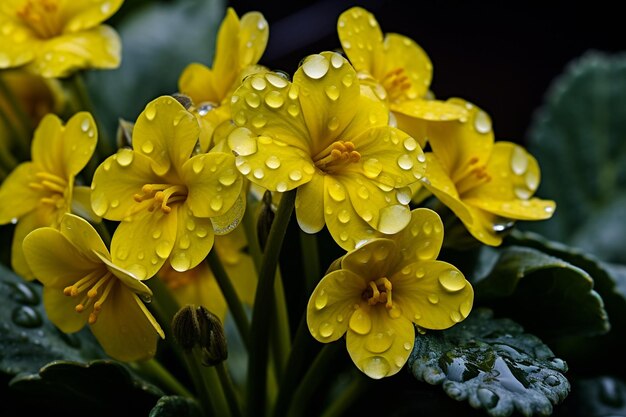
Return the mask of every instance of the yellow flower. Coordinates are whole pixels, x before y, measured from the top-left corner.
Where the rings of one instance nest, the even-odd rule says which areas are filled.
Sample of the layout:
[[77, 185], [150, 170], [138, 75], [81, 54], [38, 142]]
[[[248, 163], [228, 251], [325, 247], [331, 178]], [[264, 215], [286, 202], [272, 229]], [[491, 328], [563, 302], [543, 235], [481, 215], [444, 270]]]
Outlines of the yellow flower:
[[470, 313], [473, 303], [473, 288], [458, 269], [449, 263], [436, 260], [443, 241], [443, 228], [440, 217], [430, 209], [420, 208], [412, 211], [411, 222], [403, 231], [389, 238], [374, 238], [341, 258], [339, 268], [327, 274], [316, 287], [309, 300], [307, 308], [307, 323], [312, 337], [325, 344], [337, 340], [346, 334], [346, 346], [355, 365], [368, 376], [377, 379], [396, 374], [405, 364], [413, 348], [415, 337], [415, 329], [413, 323], [421, 328], [437, 330], [445, 329], [465, 319]]
[[113, 15], [122, 6], [123, 0], [4, 0], [0, 8], [0, 69], [25, 66], [26, 69], [47, 78], [58, 78], [67, 76], [78, 70], [89, 68], [118, 68], [120, 61], [121, 44], [117, 33], [110, 27], [101, 23]]
[[349, 250], [373, 236], [375, 230], [390, 234], [399, 232], [410, 220], [410, 191], [407, 186], [422, 177], [425, 159], [422, 150], [414, 139], [405, 133], [388, 125], [388, 111], [382, 102], [368, 95], [361, 95], [359, 82], [354, 70], [344, 57], [334, 52], [324, 52], [306, 58], [296, 72], [292, 83], [275, 73], [256, 74], [247, 77], [232, 97], [232, 110], [237, 128], [228, 136], [228, 144], [235, 154], [237, 167], [249, 180], [268, 190], [282, 192], [297, 188], [296, 214], [299, 225], [305, 232], [316, 233], [326, 225], [334, 239], [342, 248]]
[[[243, 180], [235, 168], [233, 155], [217, 152], [190, 157], [198, 138], [199, 126], [194, 116], [172, 97], [162, 96], [149, 103], [134, 124], [132, 137], [133, 149], [125, 148], [105, 160], [96, 170], [92, 184], [92, 207], [95, 213], [109, 220], [121, 221], [112, 238], [111, 251], [114, 261], [141, 279], [152, 277], [168, 258], [174, 270], [185, 271], [195, 266], [204, 259], [213, 246], [214, 230], [221, 235], [232, 230], [243, 216], [243, 203], [240, 196]], [[230, 219], [222, 226], [224, 216]]]
[[148, 287], [131, 274], [113, 263], [109, 252], [94, 228], [85, 219], [67, 213], [63, 218], [59, 230], [47, 227], [40, 228], [30, 233], [24, 240], [24, 249], [27, 260], [37, 278], [43, 285], [43, 302], [49, 319], [65, 333], [77, 332], [88, 322], [93, 333], [108, 355], [121, 361], [132, 361], [150, 358], [155, 355], [158, 336], [164, 337], [164, 332], [139, 297], [149, 298], [152, 294]]
[[[211, 270], [206, 262], [202, 262], [195, 267], [185, 272], [177, 272], [166, 263], [157, 274], [169, 287], [181, 307], [188, 304], [195, 305], [202, 305], [218, 317], [224, 322], [228, 308], [226, 301], [216, 280]], [[230, 233], [222, 236], [216, 236], [214, 250], [216, 250], [240, 300], [246, 305], [252, 306], [255, 296], [257, 277], [256, 271], [251, 257], [242, 251], [247, 243], [242, 227], [238, 227]]]
[[4, 181], [0, 188], [0, 224], [17, 223], [12, 243], [11, 261], [14, 271], [27, 279], [34, 278], [23, 256], [21, 245], [25, 236], [34, 229], [46, 226], [58, 227], [63, 214], [71, 211], [72, 204], [88, 197], [88, 187], [74, 187], [74, 178], [85, 166], [93, 154], [97, 140], [97, 129], [93, 118], [88, 112], [79, 112], [69, 119], [65, 127], [57, 115], [49, 114], [44, 117], [35, 132], [31, 146], [32, 160], [18, 165]]
[[212, 69], [200, 63], [193, 63], [187, 66], [179, 78], [179, 91], [191, 98], [194, 103], [193, 111], [201, 124], [200, 146], [205, 153], [210, 147], [214, 131], [221, 123], [231, 120], [230, 105], [230, 98], [233, 92], [240, 84], [243, 76], [265, 69], [256, 65], [264, 52], [268, 41], [269, 29], [267, 22], [260, 12], [249, 12], [243, 15], [240, 21], [233, 8], [229, 7], [218, 33]]
[[432, 99], [429, 89], [432, 79], [432, 64], [424, 50], [410, 38], [396, 33], [389, 33], [384, 36], [378, 23], [372, 14], [360, 7], [352, 7], [341, 14], [338, 20], [337, 29], [339, 38], [344, 51], [354, 67], [363, 83], [371, 86], [375, 94], [387, 102], [394, 116], [398, 127], [417, 139], [422, 147], [425, 145], [427, 121], [457, 120], [466, 116], [465, 108]]
[[468, 121], [456, 121], [434, 124], [429, 127], [429, 142], [433, 151], [427, 153], [427, 174], [421, 183], [440, 201], [451, 209], [475, 238], [485, 244], [495, 246], [500, 245], [502, 241], [501, 233], [512, 220], [539, 220], [551, 218], [555, 208], [554, 201], [531, 198], [538, 187], [540, 179], [540, 172], [537, 160], [521, 146], [510, 142], [502, 141], [494, 142], [494, 134], [489, 116], [482, 110], [470, 103], [460, 99], [450, 99], [451, 103], [468, 108]]

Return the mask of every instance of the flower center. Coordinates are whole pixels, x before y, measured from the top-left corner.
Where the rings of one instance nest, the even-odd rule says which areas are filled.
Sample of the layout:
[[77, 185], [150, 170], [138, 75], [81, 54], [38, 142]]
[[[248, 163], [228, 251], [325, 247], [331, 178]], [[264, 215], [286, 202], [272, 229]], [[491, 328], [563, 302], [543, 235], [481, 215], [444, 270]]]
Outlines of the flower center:
[[59, 209], [65, 206], [65, 199], [64, 195], [68, 186], [68, 182], [64, 179], [56, 175], [45, 172], [40, 172], [35, 175], [36, 181], [31, 182], [28, 184], [31, 189], [41, 192], [44, 196], [40, 198], [40, 203], [51, 205]]
[[82, 294], [81, 300], [75, 307], [76, 313], [81, 313], [92, 305], [92, 310], [88, 319], [89, 324], [94, 324], [97, 320], [98, 315], [102, 308], [103, 304], [111, 292], [117, 280], [110, 271], [103, 272], [101, 268], [90, 273], [72, 285], [67, 287], [63, 291], [64, 295], [72, 297], [77, 297]]
[[336, 171], [340, 168], [351, 163], [354, 163], [359, 161], [361, 157], [360, 153], [356, 151], [353, 143], [349, 141], [336, 141], [313, 157], [314, 165], [326, 173]]
[[48, 39], [58, 35], [62, 32], [62, 26], [60, 21], [59, 4], [58, 0], [27, 0], [16, 12], [18, 18], [20, 19], [38, 35], [41, 39]]
[[362, 298], [367, 301], [369, 305], [384, 304], [387, 309], [391, 309], [393, 307], [392, 298], [392, 284], [386, 276], [373, 281], [370, 281], [367, 288], [362, 292]]
[[389, 101], [394, 101], [399, 98], [411, 87], [411, 83], [409, 77], [405, 73], [404, 68], [396, 68], [385, 75], [381, 81], [382, 86], [384, 87], [387, 93]]
[[188, 193], [187, 188], [183, 185], [159, 184], [145, 184], [142, 188], [142, 194], [135, 194], [134, 197], [135, 201], [140, 202], [152, 200], [148, 208], [149, 211], [153, 211], [159, 207], [164, 213], [170, 213], [173, 209], [168, 205], [186, 200]]
[[466, 169], [457, 172], [458, 173], [453, 179], [456, 185], [457, 191], [460, 196], [477, 187], [485, 183], [489, 182], [492, 178], [486, 170], [486, 166], [477, 166], [478, 158], [474, 157], [467, 162]]

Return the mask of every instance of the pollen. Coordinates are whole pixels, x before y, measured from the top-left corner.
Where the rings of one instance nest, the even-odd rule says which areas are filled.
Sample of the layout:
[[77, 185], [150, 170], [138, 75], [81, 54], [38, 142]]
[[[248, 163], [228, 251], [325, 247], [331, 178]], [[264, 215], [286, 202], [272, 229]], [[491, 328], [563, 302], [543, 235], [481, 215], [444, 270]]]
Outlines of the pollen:
[[142, 194], [137, 193], [133, 196], [134, 200], [139, 203], [151, 200], [151, 204], [148, 205], [148, 210], [152, 212], [156, 209], [160, 209], [165, 213], [170, 213], [172, 210], [171, 204], [172, 204], [186, 200], [188, 192], [186, 186], [182, 185], [158, 184], [145, 184], [142, 188]]
[[361, 154], [355, 149], [355, 145], [349, 141], [335, 141], [329, 146], [317, 154], [313, 159], [316, 167], [325, 172], [330, 172], [335, 171], [339, 168], [348, 164], [358, 162], [361, 158]]
[[63, 28], [62, 25], [61, 15], [59, 12], [59, 0], [28, 0], [22, 7], [18, 9], [16, 13], [17, 17], [27, 25], [42, 39], [48, 39], [61, 34]]
[[390, 71], [382, 78], [381, 83], [385, 89], [391, 102], [401, 97], [405, 92], [411, 88], [411, 83], [409, 78], [406, 74], [404, 68], [397, 68]]
[[393, 307], [392, 296], [392, 284], [386, 276], [373, 281], [370, 281], [367, 288], [362, 292], [362, 297], [369, 305], [384, 304], [387, 309], [391, 309]]
[[115, 284], [117, 281], [111, 272], [107, 270], [98, 269], [90, 273], [72, 285], [64, 288], [62, 293], [66, 296], [73, 297], [81, 296], [81, 300], [76, 304], [74, 309], [78, 314], [82, 313], [91, 307], [91, 311], [87, 320], [89, 324], [93, 324], [97, 321], [98, 315], [101, 310], [104, 303], [111, 293]]

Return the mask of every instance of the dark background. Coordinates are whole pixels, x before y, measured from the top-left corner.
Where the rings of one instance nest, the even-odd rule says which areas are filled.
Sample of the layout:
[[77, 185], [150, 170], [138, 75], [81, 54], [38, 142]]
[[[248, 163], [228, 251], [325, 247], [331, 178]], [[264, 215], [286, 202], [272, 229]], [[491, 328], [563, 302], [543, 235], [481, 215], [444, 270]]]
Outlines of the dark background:
[[626, 51], [626, 25], [623, 18], [607, 1], [575, 2], [546, 1], [539, 3], [526, 2], [426, 1], [394, 1], [370, 0], [357, 2], [344, 0], [299, 1], [269, 1], [237, 0], [226, 3], [240, 15], [253, 10], [262, 12], [269, 23], [270, 33], [269, 44], [260, 62], [274, 69], [279, 69], [292, 74], [301, 59], [308, 54], [337, 49], [340, 45], [336, 32], [336, 24], [339, 13], [357, 4], [375, 14], [383, 33], [396, 32], [412, 38], [427, 52], [433, 64], [433, 81], [431, 88], [438, 98], [460, 97], [473, 102], [491, 115], [497, 139], [524, 143], [535, 110], [540, 106], [552, 80], [561, 73], [569, 62], [591, 49], [607, 52]]

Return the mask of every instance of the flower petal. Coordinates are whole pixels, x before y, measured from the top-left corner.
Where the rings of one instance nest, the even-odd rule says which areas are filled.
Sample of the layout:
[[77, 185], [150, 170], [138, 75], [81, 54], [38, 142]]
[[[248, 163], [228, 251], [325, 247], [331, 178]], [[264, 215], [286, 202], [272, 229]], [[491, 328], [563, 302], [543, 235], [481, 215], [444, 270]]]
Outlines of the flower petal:
[[498, 233], [496, 225], [501, 223], [502, 219], [491, 213], [469, 204], [466, 205], [472, 217], [472, 222], [470, 223], [463, 222], [466, 228], [474, 238], [487, 245], [494, 246], [499, 246], [502, 242], [502, 236]]
[[213, 86], [217, 94], [220, 98], [219, 102], [226, 97], [228, 92], [237, 79], [242, 68], [239, 62], [240, 56], [234, 51], [239, 51], [240, 45], [239, 35], [240, 27], [239, 19], [235, 11], [232, 7], [228, 7], [224, 19], [223, 19], [218, 32], [212, 69], [214, 74], [213, 82]]
[[[96, 147], [98, 130], [93, 116], [87, 112], [79, 112], [72, 116], [67, 122], [60, 138], [62, 142], [57, 145], [61, 147], [61, 160], [57, 162], [65, 169], [65, 178], [71, 178], [79, 173], [87, 164], [91, 158]], [[46, 138], [46, 152], [50, 153], [50, 144], [48, 138]], [[43, 146], [40, 142], [38, 146]]]
[[20, 67], [28, 63], [34, 59], [35, 53], [40, 46], [41, 42], [29, 27], [20, 22], [9, 18], [0, 11], [0, 26], [7, 29], [0, 32], [0, 69]]
[[446, 102], [463, 107], [468, 110], [467, 118], [456, 121], [433, 123], [429, 124], [428, 135], [428, 140], [432, 148], [432, 152], [436, 155], [445, 171], [454, 182], [464, 177], [475, 168], [483, 166], [487, 163], [490, 157], [494, 141], [494, 135], [490, 118], [485, 112], [474, 105], [462, 99], [454, 98]]
[[124, 0], [93, 0], [88, 3], [82, 2], [77, 2], [69, 1], [63, 2], [62, 10], [63, 14], [67, 20], [64, 30], [66, 32], [76, 32], [95, 27], [109, 18], [119, 10]]
[[118, 226], [112, 238], [111, 247], [112, 260], [114, 264], [129, 272], [139, 279], [147, 279], [156, 274], [165, 261], [169, 257], [176, 240], [178, 210], [173, 210], [167, 214], [160, 210], [151, 211], [143, 210], [132, 216], [122, 221]]
[[112, 263], [110, 259], [103, 255], [95, 251], [94, 253], [106, 267], [108, 271], [114, 275], [127, 287], [131, 289], [134, 293], [139, 294], [147, 298], [152, 297], [152, 291], [139, 279], [127, 271]]
[[75, 186], [72, 191], [71, 212], [93, 223], [100, 223], [103, 219], [95, 213], [91, 205], [91, 188], [88, 186]]
[[348, 330], [346, 338], [346, 346], [352, 360], [359, 369], [371, 378], [378, 379], [396, 374], [402, 369], [412, 351], [415, 338], [415, 332], [413, 324], [402, 315], [392, 318], [389, 311], [381, 304], [371, 307], [364, 303], [362, 305], [363, 314], [368, 314], [371, 321], [371, 330], [363, 334], [355, 330], [351, 326]]
[[201, 63], [191, 63], [184, 69], [179, 78], [178, 83], [179, 92], [189, 96], [197, 106], [203, 102], [210, 102], [217, 105], [225, 98], [219, 94], [215, 89], [214, 85], [215, 79], [213, 71]]
[[48, 319], [64, 333], [73, 333], [82, 329], [87, 322], [88, 316], [88, 312], [78, 313], [74, 309], [81, 300], [74, 297], [66, 296], [60, 288], [44, 286], [43, 291], [43, 303]]
[[230, 154], [219, 152], [213, 152], [206, 154], [196, 155], [185, 163], [181, 169], [181, 176], [188, 189], [186, 203], [196, 217], [211, 217], [223, 215], [231, 208], [240, 195], [243, 183], [243, 179], [235, 167], [235, 158]]
[[143, 186], [147, 184], [158, 184], [165, 181], [151, 170], [152, 161], [142, 154], [127, 148], [123, 148], [113, 155], [107, 158], [95, 171], [91, 186], [91, 203], [93, 211], [99, 216], [111, 220], [120, 221], [150, 204], [148, 201], [138, 202], [134, 199], [134, 195], [141, 195]]
[[468, 112], [466, 108], [457, 104], [450, 102], [435, 100], [428, 100], [420, 98], [420, 99], [409, 100], [391, 103], [390, 107], [392, 111], [412, 117], [434, 122], [443, 121], [450, 121], [468, 118]]
[[267, 22], [262, 13], [255, 11], [244, 13], [239, 23], [239, 62], [240, 68], [258, 63], [265, 50], [269, 36], [269, 27]]
[[418, 208], [411, 211], [411, 221], [404, 229], [392, 237], [403, 256], [403, 262], [410, 262], [431, 260], [435, 260], [438, 256], [443, 242], [444, 233], [443, 224], [441, 219], [437, 212], [427, 208]]
[[35, 277], [28, 264], [23, 251], [22, 244], [24, 239], [30, 232], [42, 227], [51, 226], [56, 213], [54, 208], [48, 207], [40, 207], [39, 209], [35, 209], [21, 217], [16, 226], [14, 231], [11, 249], [11, 266], [16, 273], [27, 280], [31, 280]]
[[359, 106], [354, 106], [360, 95], [360, 89], [355, 70], [342, 55], [334, 52], [323, 52], [306, 57], [293, 76], [293, 82], [298, 88], [298, 94], [302, 110], [311, 139], [311, 156], [320, 153], [340, 137], [344, 140], [349, 140], [350, 136], [344, 137], [344, 130], [352, 121]]
[[119, 282], [114, 286], [111, 293], [99, 314], [96, 322], [91, 325], [92, 332], [108, 355], [115, 359], [127, 362], [148, 359], [154, 356], [156, 351], [158, 336], [163, 337], [163, 332], [142, 302], [134, 293]]
[[37, 165], [37, 169], [56, 175], [63, 179], [67, 180], [66, 171], [64, 164], [64, 146], [66, 142], [63, 137], [63, 132], [64, 128], [61, 120], [56, 114], [50, 113], [44, 116], [35, 130], [31, 146], [31, 159]]
[[321, 342], [326, 343], [338, 340], [346, 332], [351, 316], [354, 311], [354, 305], [361, 301], [361, 294], [368, 284], [361, 277], [348, 270], [338, 270], [327, 275], [320, 281], [311, 295], [307, 307], [307, 324], [312, 337]]
[[387, 277], [400, 259], [398, 248], [393, 240], [382, 238], [378, 238], [370, 240], [354, 250], [347, 253], [341, 260], [341, 268], [350, 271], [363, 278], [367, 286], [370, 281], [378, 279], [382, 277]]
[[386, 76], [396, 70], [401, 69], [403, 70], [400, 74], [409, 78], [410, 82], [410, 87], [402, 92], [403, 98], [424, 97], [427, 93], [432, 80], [432, 64], [426, 52], [412, 39], [402, 35], [393, 33], [387, 33], [383, 42], [384, 57], [379, 61], [382, 61], [382, 65], [375, 65], [373, 75], [379, 80], [384, 80]]
[[358, 71], [363, 71], [371, 72], [377, 64], [376, 53], [382, 49], [383, 35], [378, 23], [373, 14], [360, 7], [352, 7], [341, 14], [338, 19], [337, 28], [338, 35], [343, 49], [354, 67]]
[[20, 164], [5, 178], [0, 187], [0, 201], [3, 201], [0, 205], [0, 224], [6, 224], [10, 222], [15, 221], [29, 212], [36, 208], [39, 203], [40, 198], [44, 197], [44, 193], [32, 189], [28, 184], [37, 182], [35, 176], [39, 168], [32, 162], [25, 162]]
[[176, 240], [169, 257], [169, 261], [173, 269], [179, 272], [186, 271], [196, 266], [204, 260], [213, 246], [214, 240], [214, 235], [211, 220], [206, 218], [199, 218], [194, 216], [183, 204], [178, 207], [178, 229], [176, 235]]
[[295, 203], [295, 208], [297, 220], [300, 227], [305, 233], [313, 234], [322, 230], [325, 224], [324, 215], [324, 176], [314, 174], [309, 182], [298, 186]]
[[84, 257], [96, 264], [100, 262], [100, 257], [94, 254], [95, 251], [110, 260], [110, 254], [102, 239], [95, 229], [87, 221], [82, 218], [70, 213], [66, 213], [62, 218], [59, 230], [61, 234], [79, 250]]
[[467, 317], [473, 305], [473, 288], [458, 269], [449, 263], [440, 261], [423, 261], [409, 264], [389, 278], [393, 286], [393, 303], [398, 305], [405, 317], [421, 327], [434, 330], [440, 330], [448, 328], [461, 321]]
[[408, 116], [400, 112], [392, 112], [391, 115], [395, 120], [397, 128], [405, 132], [416, 140], [420, 147], [424, 149], [427, 142], [427, 131], [429, 122], [423, 119]]
[[119, 67], [121, 60], [121, 42], [116, 30], [106, 25], [101, 25], [92, 29], [75, 33], [67, 33], [50, 39], [41, 43], [34, 58], [27, 66], [29, 70], [41, 75], [46, 78], [60, 78], [68, 76], [79, 70], [92, 68], [101, 69], [113, 69]]
[[507, 219], [522, 220], [543, 220], [548, 219], [554, 214], [556, 203], [551, 200], [545, 200], [537, 198], [532, 198], [528, 200], [516, 200], [508, 201], [490, 200], [476, 198], [465, 200], [466, 204], [470, 205], [490, 213]]

